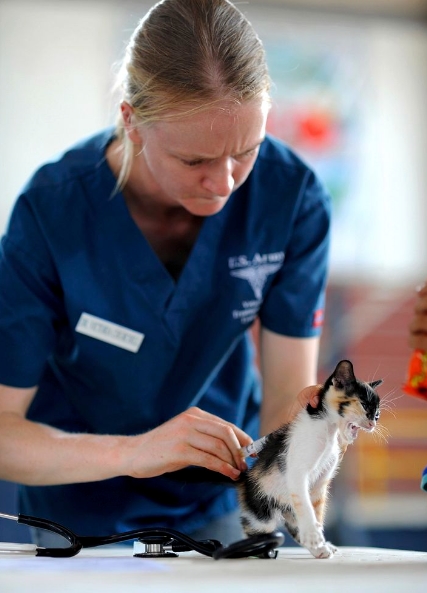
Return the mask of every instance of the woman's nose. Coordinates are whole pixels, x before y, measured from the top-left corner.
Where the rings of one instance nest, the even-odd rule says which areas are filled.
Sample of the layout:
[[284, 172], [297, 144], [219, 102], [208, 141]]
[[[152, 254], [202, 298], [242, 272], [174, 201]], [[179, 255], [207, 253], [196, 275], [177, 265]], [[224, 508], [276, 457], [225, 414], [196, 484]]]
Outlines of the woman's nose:
[[232, 161], [228, 158], [224, 158], [210, 164], [209, 168], [202, 182], [203, 187], [216, 196], [225, 197], [229, 196], [232, 191], [234, 186], [233, 167]]

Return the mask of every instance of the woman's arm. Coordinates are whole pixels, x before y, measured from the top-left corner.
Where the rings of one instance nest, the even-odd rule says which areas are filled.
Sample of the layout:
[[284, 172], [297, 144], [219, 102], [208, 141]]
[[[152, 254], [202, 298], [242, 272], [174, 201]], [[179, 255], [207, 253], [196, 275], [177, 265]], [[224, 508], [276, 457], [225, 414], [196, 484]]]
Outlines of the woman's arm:
[[[317, 372], [319, 341], [319, 337], [303, 338], [292, 338], [277, 334], [262, 327], [260, 338], [260, 361], [263, 384], [263, 400], [261, 414], [261, 435], [267, 434], [289, 420], [304, 404], [313, 399], [314, 404], [318, 388], [314, 387], [317, 382]], [[312, 390], [305, 390], [306, 386], [313, 386]]]
[[244, 466], [240, 451], [241, 447], [249, 444], [252, 440], [248, 435], [234, 425], [197, 408], [191, 408], [151, 431], [136, 436], [73, 434], [42, 424], [33, 422], [24, 418], [38, 388], [22, 389], [0, 385], [0, 478], [29, 485], [48, 485], [97, 481], [124, 475], [140, 478], [153, 477], [191, 465], [201, 466], [221, 473], [233, 479], [237, 478]]

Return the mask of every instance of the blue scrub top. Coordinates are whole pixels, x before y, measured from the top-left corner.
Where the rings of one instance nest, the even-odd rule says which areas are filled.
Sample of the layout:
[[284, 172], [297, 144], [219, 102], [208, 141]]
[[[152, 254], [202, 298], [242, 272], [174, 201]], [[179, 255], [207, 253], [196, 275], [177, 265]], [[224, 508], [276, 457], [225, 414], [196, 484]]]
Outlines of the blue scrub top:
[[[29, 418], [72, 432], [132, 435], [148, 431], [194, 404], [240, 426], [256, 438], [261, 395], [253, 348], [248, 330], [258, 316], [263, 326], [280, 334], [299, 338], [319, 335], [326, 283], [330, 213], [329, 197], [311, 170], [281, 142], [270, 137], [263, 142], [252, 173], [218, 214], [206, 218], [188, 260], [177, 282], [173, 280], [131, 218], [121, 193], [114, 195], [115, 179], [105, 159], [105, 150], [114, 137], [112, 128], [83, 141], [38, 170], [23, 190], [13, 210], [7, 232], [0, 244], [0, 383], [16, 387], [40, 386], [29, 412]], [[151, 525], [166, 526], [189, 532], [237, 506], [233, 488], [177, 483], [166, 475], [150, 479], [122, 477], [100, 482], [21, 489], [21, 512], [52, 519], [83, 535], [104, 535]]]

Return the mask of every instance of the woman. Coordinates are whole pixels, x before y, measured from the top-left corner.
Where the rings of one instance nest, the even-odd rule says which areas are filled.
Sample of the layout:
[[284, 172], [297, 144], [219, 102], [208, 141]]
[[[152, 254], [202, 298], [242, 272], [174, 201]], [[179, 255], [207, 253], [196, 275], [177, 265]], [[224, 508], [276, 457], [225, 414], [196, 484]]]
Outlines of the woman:
[[[326, 279], [329, 230], [329, 200], [312, 171], [283, 144], [265, 135], [270, 83], [262, 44], [246, 18], [227, 0], [165, 0], [154, 6], [135, 30], [128, 47], [122, 73], [122, 98], [116, 130], [107, 129], [76, 145], [35, 173], [16, 203], [2, 244], [0, 273], [0, 478], [21, 483], [21, 512], [52, 519], [83, 535], [102, 535], [149, 526], [168, 526], [198, 537], [215, 537], [226, 543], [241, 537], [234, 489], [179, 483], [170, 473], [191, 466], [201, 466], [235, 479], [246, 466], [239, 449], [283, 422], [302, 387], [316, 383], [317, 354]], [[249, 331], [256, 317], [260, 320], [260, 363], [262, 392]], [[50, 543], [36, 534], [40, 545]]]

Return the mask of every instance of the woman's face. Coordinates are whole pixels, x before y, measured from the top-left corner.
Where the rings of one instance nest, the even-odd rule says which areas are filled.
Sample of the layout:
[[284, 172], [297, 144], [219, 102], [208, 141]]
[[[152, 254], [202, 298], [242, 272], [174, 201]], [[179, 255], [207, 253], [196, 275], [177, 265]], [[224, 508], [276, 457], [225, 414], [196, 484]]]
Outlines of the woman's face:
[[239, 105], [233, 105], [225, 102], [198, 113], [169, 121], [161, 121], [137, 127], [143, 150], [135, 157], [131, 174], [132, 189], [138, 191], [138, 184], [143, 195], [167, 206], [181, 206], [192, 214], [199, 216], [208, 216], [219, 212], [226, 203], [232, 192], [244, 182], [253, 168], [261, 143], [264, 139], [269, 103], [267, 99], [258, 99]]

